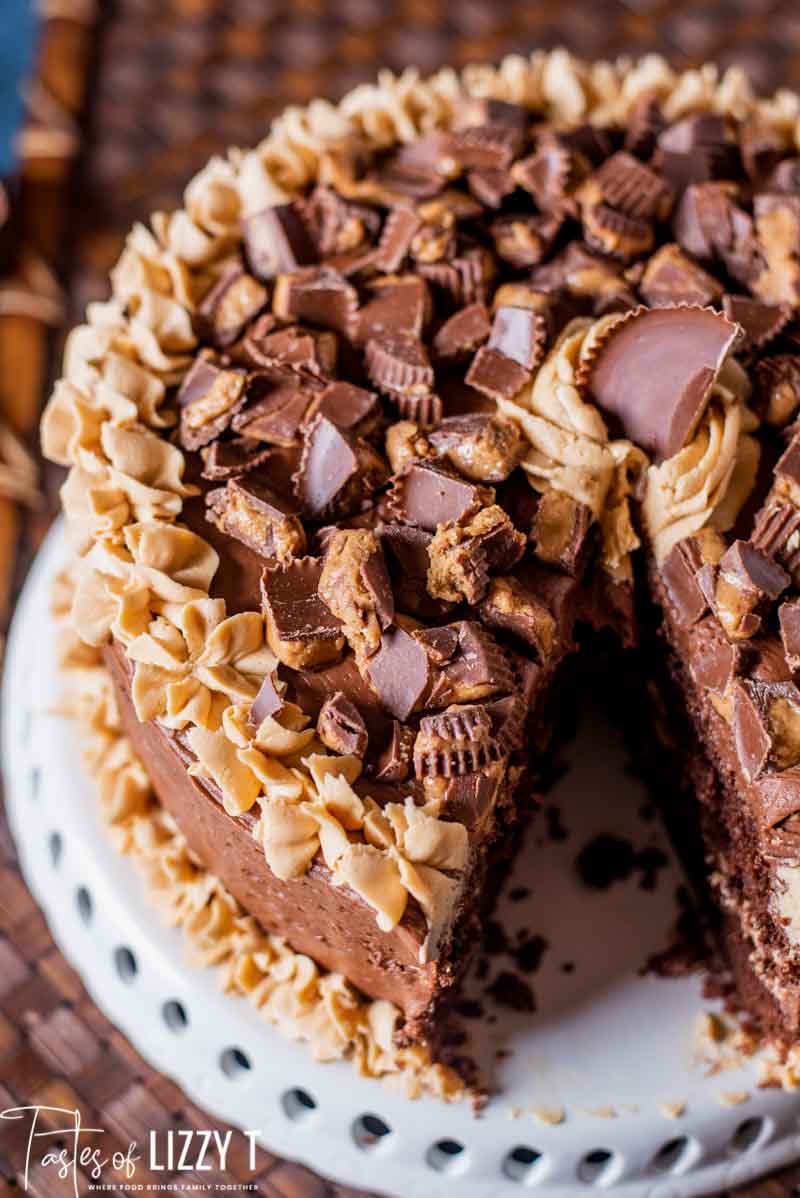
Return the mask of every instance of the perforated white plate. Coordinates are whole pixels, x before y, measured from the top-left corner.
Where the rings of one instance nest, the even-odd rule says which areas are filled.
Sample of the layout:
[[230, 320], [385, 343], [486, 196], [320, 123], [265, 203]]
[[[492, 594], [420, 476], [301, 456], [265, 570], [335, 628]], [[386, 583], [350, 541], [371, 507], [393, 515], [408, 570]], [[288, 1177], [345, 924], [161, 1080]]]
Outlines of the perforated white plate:
[[[213, 970], [195, 970], [184, 964], [181, 932], [165, 929], [144, 900], [143, 886], [132, 865], [114, 856], [98, 819], [92, 788], [82, 775], [73, 726], [49, 712], [59, 692], [49, 606], [50, 582], [65, 553], [58, 530], [40, 554], [18, 610], [8, 650], [3, 706], [3, 757], [9, 813], [26, 877], [47, 915], [52, 932], [97, 1001], [145, 1057], [214, 1114], [244, 1128], [260, 1128], [265, 1148], [302, 1161], [335, 1180], [408, 1198], [510, 1198], [531, 1187], [543, 1195], [578, 1195], [599, 1186], [630, 1198], [673, 1198], [717, 1192], [800, 1157], [800, 1098], [777, 1091], [755, 1089], [755, 1063], [714, 1074], [696, 1059], [692, 1033], [702, 1004], [699, 979], [664, 980], [638, 975], [647, 957], [668, 944], [680, 875], [673, 865], [659, 871], [655, 890], [640, 888], [641, 872], [605, 890], [588, 891], [573, 866], [580, 848], [600, 832], [625, 835], [638, 847], [664, 845], [658, 823], [640, 816], [645, 792], [625, 773], [622, 749], [600, 717], [588, 721], [569, 753], [570, 770], [549, 801], [559, 809], [567, 839], [553, 839], [534, 829], [508, 884], [499, 919], [510, 940], [536, 934], [548, 942], [539, 971], [527, 976], [538, 1009], [519, 1014], [493, 1004], [484, 993], [502, 970], [520, 973], [509, 957], [492, 955], [487, 977], [472, 977], [468, 989], [484, 1006], [484, 1016], [466, 1022], [473, 1050], [492, 1074], [499, 1093], [477, 1119], [467, 1104], [447, 1107], [432, 1099], [412, 1103], [381, 1083], [359, 1078], [349, 1064], [316, 1065], [305, 1046], [287, 1042], [245, 1002], [222, 994]], [[544, 1124], [532, 1111], [562, 1107], [567, 1115], [560, 1125]], [[685, 1103], [684, 1117], [669, 1121], [660, 1108], [669, 1103]], [[723, 1106], [724, 1094], [750, 1092], [743, 1105]]]

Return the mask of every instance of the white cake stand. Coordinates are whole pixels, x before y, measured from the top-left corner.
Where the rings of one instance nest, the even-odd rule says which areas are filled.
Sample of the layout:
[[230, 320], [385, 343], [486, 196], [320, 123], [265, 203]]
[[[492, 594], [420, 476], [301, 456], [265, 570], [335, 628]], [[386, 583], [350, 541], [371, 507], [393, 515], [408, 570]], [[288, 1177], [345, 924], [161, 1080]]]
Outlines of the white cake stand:
[[[757, 1090], [755, 1062], [716, 1073], [698, 1060], [692, 1034], [703, 1005], [698, 978], [664, 980], [638, 974], [648, 956], [666, 946], [675, 914], [676, 866], [661, 871], [655, 891], [642, 890], [636, 879], [591, 892], [579, 880], [573, 864], [581, 847], [599, 833], [623, 834], [639, 846], [663, 843], [659, 827], [638, 814], [645, 792], [624, 770], [624, 757], [611, 727], [592, 719], [568, 754], [571, 770], [552, 796], [569, 835], [562, 841], [532, 834], [505, 892], [529, 889], [528, 898], [505, 899], [500, 920], [512, 939], [519, 928], [549, 941], [540, 969], [529, 979], [536, 996], [536, 1013], [517, 1014], [483, 999], [486, 1014], [470, 1022], [473, 1052], [493, 1066], [498, 1094], [477, 1118], [466, 1103], [448, 1107], [432, 1099], [410, 1102], [384, 1084], [360, 1078], [349, 1064], [319, 1065], [304, 1046], [283, 1040], [246, 1002], [222, 994], [214, 970], [195, 970], [184, 963], [182, 933], [164, 928], [148, 905], [135, 867], [113, 853], [98, 818], [92, 788], [82, 775], [73, 726], [50, 712], [59, 692], [49, 605], [50, 582], [65, 553], [61, 532], [55, 531], [39, 556], [18, 609], [9, 645], [3, 701], [3, 757], [9, 814], [26, 878], [48, 917], [53, 936], [81, 974], [95, 1001], [157, 1069], [173, 1077], [198, 1104], [241, 1128], [260, 1129], [265, 1148], [300, 1161], [340, 1182], [407, 1198], [510, 1198], [532, 1188], [544, 1196], [580, 1195], [598, 1187], [629, 1198], [674, 1198], [719, 1192], [800, 1157], [800, 1098], [778, 1090]], [[471, 981], [468, 992], [479, 994], [510, 961], [494, 955], [488, 979]], [[567, 1115], [559, 1126], [542, 1121], [542, 1112], [560, 1107]], [[671, 1120], [664, 1114], [668, 1104], [685, 1104], [684, 1116]], [[734, 1093], [750, 1095], [742, 1105], [725, 1105]]]

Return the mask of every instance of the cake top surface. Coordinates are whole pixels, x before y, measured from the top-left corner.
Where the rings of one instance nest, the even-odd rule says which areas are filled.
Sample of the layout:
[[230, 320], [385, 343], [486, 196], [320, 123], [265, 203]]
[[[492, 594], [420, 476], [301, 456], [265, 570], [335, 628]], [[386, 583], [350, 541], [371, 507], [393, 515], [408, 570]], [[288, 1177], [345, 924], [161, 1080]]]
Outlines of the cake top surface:
[[[800, 759], [800, 698], [791, 671], [800, 664], [798, 447], [793, 423], [800, 400], [800, 327], [795, 316], [800, 265], [800, 175], [795, 97], [756, 101], [737, 72], [672, 74], [661, 60], [587, 67], [558, 52], [422, 81], [413, 72], [282, 117], [260, 148], [215, 160], [187, 187], [185, 208], [135, 228], [113, 276], [114, 297], [73, 334], [43, 429], [46, 453], [71, 467], [62, 498], [83, 564], [73, 611], [80, 633], [95, 645], [111, 635], [126, 648], [138, 716], [159, 721], [191, 756], [191, 771], [235, 813], [252, 812], [272, 870], [289, 879], [317, 864], [375, 908], [381, 928], [394, 928], [414, 905], [424, 914], [429, 956], [455, 908], [474, 848], [491, 830], [497, 796], [519, 776], [527, 711], [586, 621], [633, 637], [632, 555], [643, 542], [663, 572], [667, 596], [683, 628], [702, 626], [721, 664], [715, 690], [748, 786], [783, 822], [800, 808], [788, 797]], [[768, 641], [786, 678], [754, 675]]]

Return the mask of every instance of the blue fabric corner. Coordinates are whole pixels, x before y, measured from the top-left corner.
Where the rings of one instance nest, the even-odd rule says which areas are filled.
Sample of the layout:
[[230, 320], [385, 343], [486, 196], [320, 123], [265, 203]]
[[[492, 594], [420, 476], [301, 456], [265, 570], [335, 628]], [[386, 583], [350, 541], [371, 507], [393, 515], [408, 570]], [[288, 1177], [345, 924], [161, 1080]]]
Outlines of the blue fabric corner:
[[22, 116], [21, 85], [30, 71], [33, 60], [37, 21], [32, 0], [0, 0], [0, 175], [8, 175], [14, 168], [14, 137]]

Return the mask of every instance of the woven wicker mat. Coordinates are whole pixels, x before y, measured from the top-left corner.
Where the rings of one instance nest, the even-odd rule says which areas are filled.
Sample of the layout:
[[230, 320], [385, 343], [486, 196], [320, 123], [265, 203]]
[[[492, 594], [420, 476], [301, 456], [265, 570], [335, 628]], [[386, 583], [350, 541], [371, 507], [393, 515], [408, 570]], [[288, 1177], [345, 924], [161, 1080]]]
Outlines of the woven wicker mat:
[[[69, 282], [61, 328], [78, 315], [87, 300], [107, 293], [104, 278], [132, 221], [178, 201], [184, 181], [216, 150], [258, 142], [271, 116], [288, 102], [302, 102], [318, 94], [337, 97], [384, 65], [397, 68], [413, 62], [425, 70], [562, 44], [589, 58], [661, 50], [680, 66], [708, 59], [745, 65], [760, 88], [800, 82], [800, 8], [795, 1], [587, 0], [583, 3], [483, 0], [290, 0], [99, 0], [100, 21], [93, 21], [93, 0], [46, 0], [44, 32], [23, 150], [23, 192], [15, 234], [17, 247], [64, 269]], [[174, 1084], [148, 1067], [95, 1007], [54, 943], [16, 868], [14, 851], [0, 811], [0, 1109], [29, 1103], [81, 1109], [85, 1122], [108, 1129], [118, 1148], [169, 1126], [214, 1128], [215, 1121], [192, 1105]], [[44, 283], [25, 281], [29, 302], [0, 319], [0, 425], [31, 441], [59, 342], [49, 334], [55, 316]], [[44, 505], [27, 513], [0, 493], [0, 631], [4, 628], [23, 573], [53, 514], [57, 475], [44, 471]], [[300, 1167], [262, 1152], [255, 1177], [239, 1159], [224, 1179], [252, 1181], [258, 1194], [276, 1198], [358, 1198], [355, 1191], [331, 1185]], [[6, 1123], [0, 1131], [0, 1198], [20, 1192], [26, 1137]], [[741, 1191], [736, 1198], [781, 1198], [800, 1193], [800, 1167]], [[33, 1170], [28, 1185], [35, 1198], [61, 1198], [67, 1192], [51, 1171]]]

